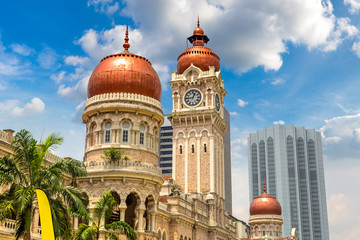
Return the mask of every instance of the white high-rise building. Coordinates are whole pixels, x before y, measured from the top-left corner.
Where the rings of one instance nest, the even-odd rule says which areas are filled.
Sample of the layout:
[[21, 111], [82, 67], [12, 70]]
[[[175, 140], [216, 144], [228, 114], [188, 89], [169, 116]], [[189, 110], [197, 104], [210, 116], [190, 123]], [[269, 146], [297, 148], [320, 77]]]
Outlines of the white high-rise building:
[[267, 127], [263, 130], [259, 130], [255, 133], [250, 133], [248, 140], [249, 166], [249, 179], [250, 201], [260, 194], [265, 179], [269, 194], [276, 197], [282, 206], [284, 223], [283, 226], [283, 232], [286, 236], [290, 233], [292, 228], [296, 228], [301, 240], [329, 240], [329, 234], [324, 176], [324, 174], [321, 133], [313, 129], [307, 129], [303, 127], [295, 127], [292, 125], [276, 125], [278, 126]]

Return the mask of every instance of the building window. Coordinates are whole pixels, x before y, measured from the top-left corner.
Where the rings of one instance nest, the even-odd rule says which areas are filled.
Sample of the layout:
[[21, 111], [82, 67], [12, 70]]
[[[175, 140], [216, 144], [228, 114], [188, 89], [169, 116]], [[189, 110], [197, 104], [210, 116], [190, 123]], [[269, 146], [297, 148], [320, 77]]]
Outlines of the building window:
[[193, 154], [195, 152], [195, 148], [194, 144], [191, 145], [192, 151]]
[[207, 151], [207, 146], [205, 142], [204, 147], [204, 153], [208, 152]]
[[122, 134], [122, 142], [126, 142], [125, 143], [129, 142], [129, 133], [130, 123], [126, 121], [125, 120], [122, 124], [122, 129], [123, 127]]
[[182, 154], [182, 145], [180, 145], [179, 152], [180, 150], [180, 154]]
[[140, 136], [139, 142], [142, 146], [143, 145], [145, 144], [145, 139], [144, 141], [145, 137], [144, 138], [145, 134], [145, 130], [146, 128], [144, 124], [142, 124], [139, 126], [140, 132], [139, 138]]
[[109, 143], [111, 139], [111, 129], [112, 125], [111, 122], [106, 122], [104, 125], [105, 132], [104, 137], [104, 141], [105, 143]]

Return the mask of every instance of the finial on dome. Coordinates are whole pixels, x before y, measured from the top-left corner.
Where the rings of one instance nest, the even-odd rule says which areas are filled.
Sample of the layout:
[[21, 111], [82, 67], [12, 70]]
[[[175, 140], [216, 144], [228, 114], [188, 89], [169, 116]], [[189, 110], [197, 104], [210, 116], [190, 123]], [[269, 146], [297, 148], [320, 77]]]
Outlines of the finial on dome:
[[128, 24], [126, 27], [125, 37], [124, 39], [125, 43], [123, 44], [124, 50], [124, 52], [128, 52], [129, 47], [130, 49], [130, 44], [127, 42], [129, 41], [128, 34]]
[[266, 182], [264, 178], [263, 190], [265, 194], [266, 192]]
[[198, 16], [197, 27], [199, 28], [200, 27], [199, 14]]

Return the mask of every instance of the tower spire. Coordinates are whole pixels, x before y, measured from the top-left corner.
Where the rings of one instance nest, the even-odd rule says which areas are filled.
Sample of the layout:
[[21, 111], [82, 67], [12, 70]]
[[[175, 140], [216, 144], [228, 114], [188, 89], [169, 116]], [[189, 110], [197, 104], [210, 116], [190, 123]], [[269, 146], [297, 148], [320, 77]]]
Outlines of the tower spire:
[[129, 47], [130, 49], [130, 44], [128, 43], [129, 39], [128, 34], [128, 24], [126, 27], [125, 37], [124, 40], [125, 41], [123, 45], [124, 49], [124, 52], [128, 52]]
[[200, 25], [199, 16], [198, 14], [197, 26], [199, 29]]
[[263, 190], [266, 194], [266, 180], [264, 178], [263, 188]]

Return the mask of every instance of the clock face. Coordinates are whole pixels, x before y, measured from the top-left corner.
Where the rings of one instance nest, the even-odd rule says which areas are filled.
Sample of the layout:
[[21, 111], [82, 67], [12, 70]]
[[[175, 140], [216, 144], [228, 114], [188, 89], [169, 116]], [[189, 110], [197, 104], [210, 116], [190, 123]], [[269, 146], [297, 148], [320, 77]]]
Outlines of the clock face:
[[185, 103], [189, 106], [195, 106], [199, 104], [201, 100], [202, 97], [200, 91], [199, 91], [195, 89], [191, 89], [185, 93], [184, 99]]
[[219, 111], [220, 109], [220, 101], [219, 96], [217, 93], [215, 97], [216, 110]]

